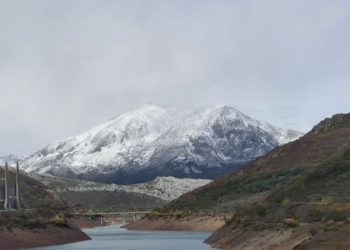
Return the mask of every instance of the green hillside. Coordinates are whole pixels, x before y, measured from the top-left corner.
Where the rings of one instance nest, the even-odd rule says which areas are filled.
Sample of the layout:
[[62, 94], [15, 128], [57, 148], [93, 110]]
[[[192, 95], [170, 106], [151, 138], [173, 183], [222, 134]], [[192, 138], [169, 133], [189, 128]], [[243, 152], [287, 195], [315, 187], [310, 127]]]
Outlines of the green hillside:
[[141, 194], [122, 191], [87, 191], [81, 192], [69, 191], [59, 192], [59, 196], [68, 204], [73, 205], [79, 204], [83, 209], [104, 212], [127, 211], [145, 211], [153, 209], [166, 203], [166, 201], [150, 196]]

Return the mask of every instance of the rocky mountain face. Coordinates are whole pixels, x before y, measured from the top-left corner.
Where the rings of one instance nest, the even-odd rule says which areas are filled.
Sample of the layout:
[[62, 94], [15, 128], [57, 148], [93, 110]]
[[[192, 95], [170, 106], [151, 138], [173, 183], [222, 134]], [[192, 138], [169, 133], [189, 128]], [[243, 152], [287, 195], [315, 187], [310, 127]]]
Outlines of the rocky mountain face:
[[301, 133], [296, 131], [277, 128], [269, 124], [255, 120], [235, 109], [227, 106], [214, 106], [193, 110], [184, 110], [173, 108], [166, 108], [153, 105], [145, 105], [134, 111], [126, 113], [77, 136], [57, 141], [28, 157], [24, 159], [22, 166], [25, 171], [29, 172], [91, 180], [109, 183], [128, 184], [149, 181], [158, 176], [172, 176], [182, 178], [199, 178], [212, 179], [240, 166], [244, 163], [264, 154], [277, 146], [300, 137]]

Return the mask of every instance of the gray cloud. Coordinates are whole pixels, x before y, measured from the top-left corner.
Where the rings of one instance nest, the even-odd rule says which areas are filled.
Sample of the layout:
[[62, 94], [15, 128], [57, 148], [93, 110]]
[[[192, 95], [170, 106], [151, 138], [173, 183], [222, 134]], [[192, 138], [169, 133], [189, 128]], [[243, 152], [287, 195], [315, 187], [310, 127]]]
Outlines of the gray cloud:
[[0, 103], [1, 107], [0, 154], [15, 153], [29, 153], [58, 138], [74, 135], [119, 114], [148, 102], [172, 106], [198, 107], [213, 104], [225, 104], [234, 106], [252, 116], [280, 126], [286, 126], [306, 131], [319, 120], [338, 112], [349, 112], [350, 72], [350, 7], [350, 1], [297, 1], [224, 1], [165, 1], [161, 0], [139, 1], [40, 0], [10, 1], [0, 0]]

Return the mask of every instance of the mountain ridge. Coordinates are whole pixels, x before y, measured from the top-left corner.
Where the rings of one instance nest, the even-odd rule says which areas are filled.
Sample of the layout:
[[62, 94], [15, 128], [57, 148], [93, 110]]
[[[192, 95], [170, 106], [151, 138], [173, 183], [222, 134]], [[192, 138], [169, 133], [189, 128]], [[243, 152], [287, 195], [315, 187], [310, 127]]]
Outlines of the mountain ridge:
[[110, 183], [129, 184], [151, 180], [158, 176], [172, 176], [182, 178], [215, 178], [269, 151], [282, 143], [299, 137], [301, 133], [296, 131], [277, 128], [269, 124], [255, 120], [232, 107], [221, 105], [215, 105], [201, 109], [189, 110], [161, 107], [153, 104], [149, 104], [121, 115], [88, 131], [77, 136], [57, 141], [23, 160], [23, 169], [28, 172], [45, 173], [58, 176], [100, 181]]

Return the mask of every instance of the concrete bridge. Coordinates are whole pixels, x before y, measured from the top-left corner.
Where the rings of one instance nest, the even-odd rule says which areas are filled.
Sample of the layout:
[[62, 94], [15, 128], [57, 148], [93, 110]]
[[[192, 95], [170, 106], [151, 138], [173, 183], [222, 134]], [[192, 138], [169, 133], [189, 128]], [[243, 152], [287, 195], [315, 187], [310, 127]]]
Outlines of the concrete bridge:
[[81, 212], [83, 213], [78, 212], [72, 213], [73, 216], [78, 217], [82, 216], [87, 217], [93, 218], [100, 217], [101, 219], [101, 225], [102, 223], [107, 221], [111, 222], [117, 222], [115, 221], [121, 222], [124, 224], [128, 222], [134, 222], [140, 219], [151, 212], [152, 211], [123, 211], [121, 212]]

